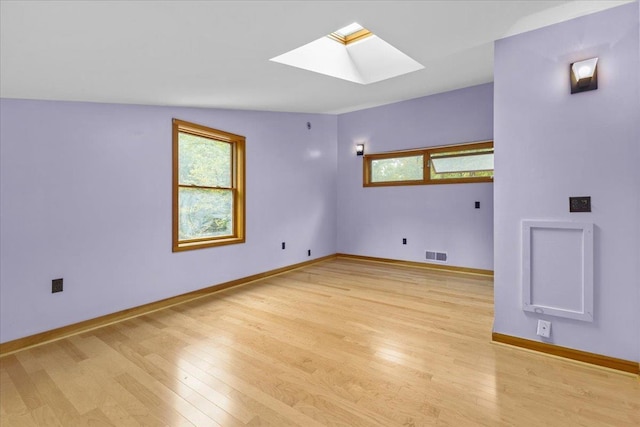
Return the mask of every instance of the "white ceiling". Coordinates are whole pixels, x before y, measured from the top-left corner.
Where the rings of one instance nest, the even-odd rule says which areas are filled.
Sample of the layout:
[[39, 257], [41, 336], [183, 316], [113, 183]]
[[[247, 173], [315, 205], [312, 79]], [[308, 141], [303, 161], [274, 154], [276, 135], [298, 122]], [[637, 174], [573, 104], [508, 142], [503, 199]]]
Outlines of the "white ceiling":
[[[0, 97], [11, 98], [61, 100], [324, 113], [341, 113], [493, 81], [493, 40], [629, 2], [625, 1], [230, 1], [70, 1], [0, 0]], [[423, 70], [369, 85], [362, 85], [275, 63], [269, 59], [314, 40], [355, 21], [425, 66]]]

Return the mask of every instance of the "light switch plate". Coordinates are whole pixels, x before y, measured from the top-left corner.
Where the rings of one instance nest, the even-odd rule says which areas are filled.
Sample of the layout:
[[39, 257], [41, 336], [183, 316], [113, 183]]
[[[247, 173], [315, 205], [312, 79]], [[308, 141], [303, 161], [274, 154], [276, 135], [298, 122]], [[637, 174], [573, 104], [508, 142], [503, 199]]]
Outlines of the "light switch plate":
[[578, 197], [570, 197], [570, 212], [591, 212], [591, 200], [590, 196], [582, 196]]

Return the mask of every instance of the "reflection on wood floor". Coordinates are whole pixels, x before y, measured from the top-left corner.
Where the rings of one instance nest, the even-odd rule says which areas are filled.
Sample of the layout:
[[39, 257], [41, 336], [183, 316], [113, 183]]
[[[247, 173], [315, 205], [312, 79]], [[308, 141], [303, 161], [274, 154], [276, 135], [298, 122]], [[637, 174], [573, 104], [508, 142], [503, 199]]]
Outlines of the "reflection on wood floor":
[[418, 268], [337, 258], [176, 306], [0, 358], [0, 425], [5, 426], [83, 426], [88, 425], [143, 426], [327, 426], [511, 425], [520, 426], [640, 426], [640, 381], [634, 376], [491, 343], [493, 308], [492, 280], [484, 277], [432, 271]]

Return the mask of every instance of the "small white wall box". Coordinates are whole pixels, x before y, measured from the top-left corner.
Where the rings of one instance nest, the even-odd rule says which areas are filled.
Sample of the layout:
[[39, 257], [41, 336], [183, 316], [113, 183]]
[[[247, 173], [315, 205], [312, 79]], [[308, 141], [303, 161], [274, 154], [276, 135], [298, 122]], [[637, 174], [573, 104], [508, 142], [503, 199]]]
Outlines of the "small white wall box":
[[583, 223], [524, 220], [522, 224], [523, 237], [522, 260], [522, 282], [523, 310], [542, 314], [593, 322], [593, 223]]
[[542, 320], [538, 320], [537, 331], [537, 335], [543, 337], [548, 338], [550, 337], [551, 323], [552, 322]]

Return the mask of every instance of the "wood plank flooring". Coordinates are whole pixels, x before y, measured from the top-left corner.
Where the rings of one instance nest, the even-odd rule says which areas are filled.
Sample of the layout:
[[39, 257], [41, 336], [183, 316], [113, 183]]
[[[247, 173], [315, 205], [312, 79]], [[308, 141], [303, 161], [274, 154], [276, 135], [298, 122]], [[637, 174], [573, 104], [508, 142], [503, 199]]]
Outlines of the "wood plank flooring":
[[0, 358], [0, 425], [5, 426], [409, 426], [435, 425], [452, 426], [640, 426], [640, 381], [634, 376], [491, 343], [493, 300], [492, 279], [409, 267], [337, 258], [112, 325]]

